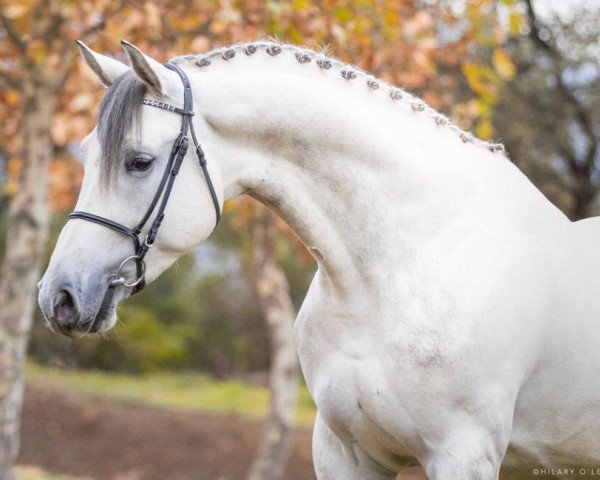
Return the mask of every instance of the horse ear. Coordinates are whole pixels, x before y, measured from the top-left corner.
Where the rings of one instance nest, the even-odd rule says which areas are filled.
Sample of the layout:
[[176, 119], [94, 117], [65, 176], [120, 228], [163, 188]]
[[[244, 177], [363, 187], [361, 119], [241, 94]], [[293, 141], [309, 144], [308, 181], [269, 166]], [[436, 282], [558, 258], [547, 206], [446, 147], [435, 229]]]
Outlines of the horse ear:
[[76, 39], [76, 41], [83, 59], [104, 85], [108, 87], [120, 76], [124, 74], [129, 68], [128, 66], [110, 57], [95, 52], [82, 42]]
[[152, 94], [158, 97], [167, 97], [176, 94], [178, 84], [176, 74], [155, 60], [141, 52], [141, 50], [129, 42], [122, 40], [121, 43], [129, 58], [132, 67], [137, 76], [146, 84]]

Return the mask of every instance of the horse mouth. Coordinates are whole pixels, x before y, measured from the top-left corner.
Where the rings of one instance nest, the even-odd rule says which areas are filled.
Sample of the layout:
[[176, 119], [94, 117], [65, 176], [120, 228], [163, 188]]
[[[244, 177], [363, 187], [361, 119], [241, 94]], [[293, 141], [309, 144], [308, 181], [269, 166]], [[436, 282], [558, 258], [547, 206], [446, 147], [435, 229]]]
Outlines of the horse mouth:
[[105, 324], [110, 323], [110, 320], [114, 314], [115, 306], [113, 304], [116, 288], [109, 286], [106, 291], [101, 304], [86, 333], [96, 333], [107, 329]]

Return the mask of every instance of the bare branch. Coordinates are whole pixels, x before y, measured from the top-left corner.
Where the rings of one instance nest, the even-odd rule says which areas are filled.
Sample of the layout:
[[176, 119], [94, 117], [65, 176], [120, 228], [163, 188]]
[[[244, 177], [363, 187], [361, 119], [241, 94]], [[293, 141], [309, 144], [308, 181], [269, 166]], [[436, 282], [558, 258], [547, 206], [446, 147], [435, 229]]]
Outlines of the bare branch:
[[4, 88], [14, 89], [16, 90], [20, 89], [20, 80], [19, 76], [12, 72], [6, 67], [0, 64], [0, 83], [1, 81]]
[[[60, 52], [61, 63], [54, 75], [53, 89], [58, 94], [62, 91], [67, 80], [69, 71], [73, 63], [75, 48], [72, 40], [68, 38], [64, 38], [61, 43], [59, 48]], [[85, 38], [101, 30], [105, 27], [105, 18], [81, 32], [81, 38]]]
[[101, 21], [91, 26], [87, 29], [82, 32], [82, 37], [80, 38], [85, 38], [97, 32], [102, 30], [105, 27], [106, 23], [104, 17], [103, 17]]
[[170, 41], [173, 41], [178, 38], [194, 38], [198, 36], [206, 36], [210, 33], [210, 29], [213, 21], [212, 17], [206, 20], [196, 27], [188, 30], [180, 31], [172, 27], [168, 21], [166, 21], [166, 16], [163, 19], [163, 27], [166, 34], [165, 36], [169, 38]]
[[24, 55], [26, 54], [27, 46], [25, 41], [22, 35], [18, 30], [12, 21], [0, 10], [0, 23], [6, 32], [8, 38], [15, 47], [20, 53]]
[[115, 0], [111, 5], [112, 9], [104, 12], [101, 16], [100, 20], [95, 24], [82, 31], [79, 38], [84, 39], [89, 36], [100, 31], [105, 28], [106, 24], [106, 17], [109, 16], [111, 11], [119, 11], [123, 9], [127, 4], [129, 0]]
[[44, 29], [44, 25], [47, 23], [46, 20], [51, 13], [51, 6], [49, 0], [40, 0], [36, 8], [32, 8], [31, 10], [29, 26], [29, 30], [33, 37], [37, 38], [41, 37], [41, 33]]
[[43, 34], [42, 34], [45, 41], [48, 44], [58, 37], [62, 35], [61, 30], [62, 26], [65, 21], [65, 17], [59, 12], [52, 15], [48, 22], [48, 26], [44, 30]]
[[542, 25], [533, 8], [532, 0], [525, 0], [530, 26], [530, 37], [535, 44], [549, 55], [552, 60], [554, 67], [554, 72], [559, 91], [563, 97], [575, 110], [577, 118], [581, 125], [584, 132], [593, 148], [600, 140], [594, 130], [594, 124], [591, 113], [587, 110], [586, 106], [580, 102], [574, 94], [564, 82], [561, 73], [562, 54], [551, 42], [544, 40], [541, 34]]
[[540, 22], [535, 11], [531, 0], [524, 0], [527, 8], [527, 15], [529, 20], [530, 26], [530, 38], [535, 42], [544, 50], [555, 58], [559, 56], [558, 53], [550, 43], [542, 39], [540, 35], [541, 28], [540, 27]]
[[64, 38], [60, 46], [60, 53], [61, 63], [54, 74], [54, 80], [52, 84], [52, 87], [56, 94], [61, 94], [67, 79], [69, 71], [73, 63], [74, 53], [75, 47], [74, 49], [72, 39]]
[[8, 83], [6, 79], [4, 77], [0, 76], [0, 89], [6, 89], [8, 90], [13, 89], [12, 85]]

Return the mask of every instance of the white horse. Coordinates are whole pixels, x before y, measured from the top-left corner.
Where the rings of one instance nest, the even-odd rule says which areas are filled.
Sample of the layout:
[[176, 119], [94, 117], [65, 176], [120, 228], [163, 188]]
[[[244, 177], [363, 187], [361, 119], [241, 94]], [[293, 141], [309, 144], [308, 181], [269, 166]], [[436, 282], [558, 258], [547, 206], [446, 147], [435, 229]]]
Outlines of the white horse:
[[[204, 148], [219, 204], [234, 195], [247, 194], [266, 204], [287, 221], [315, 257], [319, 267], [295, 324], [297, 349], [309, 389], [318, 408], [312, 449], [318, 480], [382, 480], [426, 474], [429, 480], [485, 480], [509, 478], [565, 473], [577, 477], [600, 472], [600, 222], [596, 218], [573, 223], [554, 207], [504, 155], [501, 148], [472, 138], [416, 98], [341, 62], [295, 46], [262, 42], [215, 50], [205, 55], [180, 57], [173, 60], [191, 79], [196, 114], [192, 120]], [[131, 67], [81, 46], [84, 59], [108, 89], [96, 128], [85, 140], [85, 176], [77, 207], [131, 226], [139, 221], [156, 191], [183, 117], [140, 103], [143, 97], [182, 107], [183, 87], [177, 74], [125, 42]], [[82, 219], [72, 219], [62, 231], [40, 289], [39, 303], [52, 326], [71, 336], [113, 327], [117, 302], [131, 294], [131, 287], [109, 285], [121, 260], [131, 254], [131, 241], [121, 234]], [[205, 178], [191, 149], [176, 180], [161, 231], [146, 258], [149, 282], [207, 237], [215, 226], [215, 213]]]

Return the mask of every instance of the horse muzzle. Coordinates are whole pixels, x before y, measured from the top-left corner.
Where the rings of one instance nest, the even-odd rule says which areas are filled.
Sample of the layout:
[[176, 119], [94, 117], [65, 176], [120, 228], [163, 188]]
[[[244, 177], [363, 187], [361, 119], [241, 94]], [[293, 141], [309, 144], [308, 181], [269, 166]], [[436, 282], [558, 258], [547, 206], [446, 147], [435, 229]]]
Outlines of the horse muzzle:
[[49, 326], [56, 332], [72, 338], [80, 337], [109, 329], [116, 323], [116, 305], [123, 295], [122, 288], [115, 288], [110, 285], [112, 279], [108, 279], [103, 284], [91, 289], [87, 289], [86, 294], [82, 293], [82, 289], [73, 280], [63, 279], [41, 280], [38, 301], [40, 307]]

